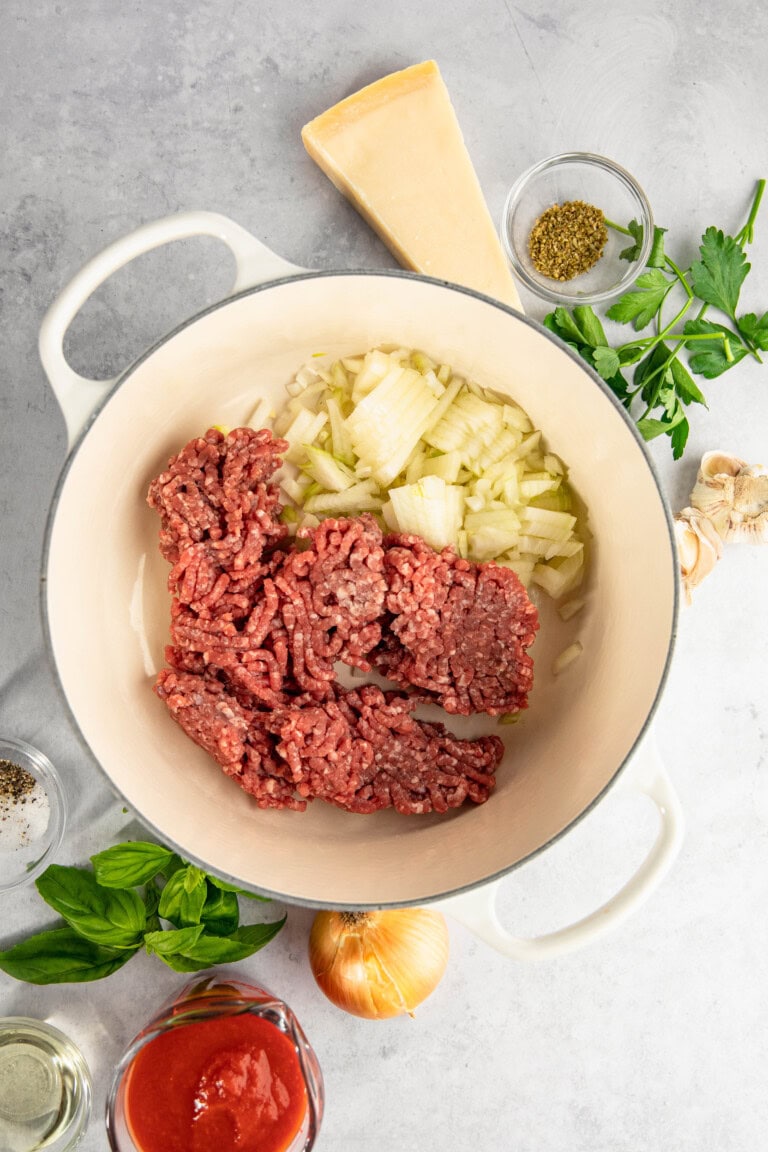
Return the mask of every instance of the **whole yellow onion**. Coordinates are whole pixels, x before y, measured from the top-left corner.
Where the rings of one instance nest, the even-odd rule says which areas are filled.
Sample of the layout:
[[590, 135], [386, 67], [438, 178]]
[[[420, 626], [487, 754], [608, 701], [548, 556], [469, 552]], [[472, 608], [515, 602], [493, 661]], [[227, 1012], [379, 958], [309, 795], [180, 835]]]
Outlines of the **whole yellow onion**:
[[316, 915], [310, 934], [309, 957], [313, 974], [320, 988], [333, 1003], [349, 1013], [369, 1019], [381, 1019], [409, 1013], [432, 992], [444, 974], [448, 960], [449, 940], [446, 922], [441, 913], [420, 907], [366, 912], [322, 911]]

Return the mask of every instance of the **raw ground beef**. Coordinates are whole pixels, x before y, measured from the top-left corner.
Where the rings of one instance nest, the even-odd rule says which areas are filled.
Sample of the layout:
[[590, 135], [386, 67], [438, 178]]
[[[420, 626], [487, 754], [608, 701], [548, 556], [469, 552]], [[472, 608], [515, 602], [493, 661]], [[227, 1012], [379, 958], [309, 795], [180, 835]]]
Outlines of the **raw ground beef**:
[[[372, 516], [324, 521], [287, 548], [277, 487], [269, 483], [287, 445], [267, 432], [241, 428], [225, 436], [214, 428], [188, 444], [149, 487], [148, 502], [161, 516], [160, 549], [171, 564], [171, 642], [155, 690], [184, 731], [264, 807], [304, 809], [308, 800], [319, 798], [353, 812], [366, 813], [391, 806], [401, 813], [445, 812], [469, 799], [482, 804], [492, 789], [504, 746], [496, 736], [465, 741], [410, 714], [419, 701], [438, 702], [450, 713], [511, 712], [526, 706], [533, 665], [526, 651], [537, 628], [536, 611], [513, 572], [493, 564], [476, 565], [460, 559], [449, 549], [438, 554], [416, 537], [384, 537]], [[384, 692], [373, 684], [346, 691], [337, 681], [334, 665], [339, 661], [368, 672], [372, 667], [411, 692]]]
[[421, 689], [421, 698], [439, 704], [449, 713], [467, 715], [480, 712], [496, 715], [524, 709], [533, 677], [533, 662], [526, 650], [533, 642], [538, 625], [537, 612], [516, 575], [511, 570], [493, 563], [476, 564], [460, 558], [450, 548], [437, 553], [418, 537], [397, 535], [385, 539], [384, 569], [388, 588], [386, 599], [389, 621], [381, 647], [373, 654], [372, 663], [380, 673], [396, 683]]

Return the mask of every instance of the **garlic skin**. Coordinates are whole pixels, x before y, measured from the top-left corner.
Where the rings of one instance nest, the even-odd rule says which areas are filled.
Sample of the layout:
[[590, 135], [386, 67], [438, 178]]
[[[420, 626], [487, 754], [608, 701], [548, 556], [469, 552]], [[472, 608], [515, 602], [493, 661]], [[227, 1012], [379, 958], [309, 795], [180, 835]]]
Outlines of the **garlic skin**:
[[442, 978], [447, 965], [449, 945], [447, 925], [441, 913], [423, 908], [405, 908], [367, 912], [318, 911], [312, 926], [309, 943], [310, 967], [320, 988], [331, 1001], [348, 1013], [370, 1019], [383, 1019], [409, 1013], [432, 992]]
[[712, 570], [722, 554], [723, 542], [715, 526], [705, 513], [693, 507], [687, 507], [675, 515], [674, 524], [681, 578], [687, 604], [692, 603], [692, 591]]
[[750, 466], [738, 457], [719, 451], [705, 453], [702, 458], [695, 486], [691, 494], [691, 505], [711, 521], [723, 541], [759, 544], [768, 543], [768, 468], [763, 465]]

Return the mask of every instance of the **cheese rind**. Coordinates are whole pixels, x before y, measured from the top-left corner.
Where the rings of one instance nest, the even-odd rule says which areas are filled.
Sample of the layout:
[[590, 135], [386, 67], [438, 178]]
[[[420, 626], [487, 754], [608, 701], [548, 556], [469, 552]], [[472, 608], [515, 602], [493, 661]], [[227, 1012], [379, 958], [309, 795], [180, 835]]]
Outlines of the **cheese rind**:
[[349, 199], [404, 267], [469, 287], [521, 309], [519, 296], [464, 141], [446, 86], [434, 61], [426, 61], [385, 77], [351, 95], [303, 127], [302, 138], [307, 151], [336, 186]]

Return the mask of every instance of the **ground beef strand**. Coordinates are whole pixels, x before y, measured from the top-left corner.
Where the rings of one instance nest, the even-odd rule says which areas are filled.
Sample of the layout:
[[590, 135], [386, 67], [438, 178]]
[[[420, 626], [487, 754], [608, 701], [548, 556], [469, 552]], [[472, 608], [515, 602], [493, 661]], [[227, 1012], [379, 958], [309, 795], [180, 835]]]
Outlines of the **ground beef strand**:
[[172, 716], [190, 738], [203, 749], [263, 808], [288, 808], [303, 810], [306, 806], [304, 801], [295, 797], [295, 783], [284, 775], [284, 762], [275, 755], [273, 743], [263, 728], [258, 714], [243, 708], [223, 684], [210, 677], [166, 669], [159, 674], [155, 688], [157, 694], [165, 703]]
[[[270, 431], [239, 428], [224, 436], [218, 429], [209, 429], [204, 437], [194, 439], [169, 461], [168, 467], [150, 484], [147, 501], [161, 516], [160, 551], [172, 565], [171, 592], [182, 597], [186, 594], [185, 575], [191, 564], [194, 568], [193, 586], [212, 587], [222, 570], [228, 570], [241, 582], [250, 578], [263, 553], [287, 535], [287, 529], [279, 520], [279, 489], [269, 481], [280, 462], [280, 454], [288, 448], [287, 442], [272, 437]], [[199, 571], [205, 560], [211, 569], [203, 573]]]

